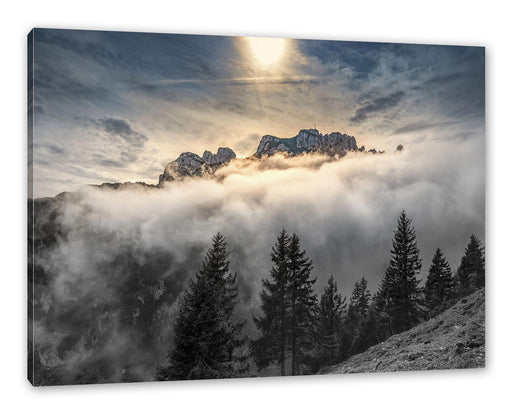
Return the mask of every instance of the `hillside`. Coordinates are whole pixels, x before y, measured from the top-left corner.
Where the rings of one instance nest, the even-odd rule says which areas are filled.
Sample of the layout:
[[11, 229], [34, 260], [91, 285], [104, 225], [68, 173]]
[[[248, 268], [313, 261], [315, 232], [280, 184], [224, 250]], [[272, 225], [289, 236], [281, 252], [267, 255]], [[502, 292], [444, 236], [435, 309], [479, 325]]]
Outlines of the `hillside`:
[[395, 335], [380, 343], [336, 366], [324, 368], [321, 373], [326, 374], [361, 373], [466, 368], [479, 368], [485, 366], [485, 293], [482, 289], [456, 303], [455, 305], [439, 315], [405, 332]]

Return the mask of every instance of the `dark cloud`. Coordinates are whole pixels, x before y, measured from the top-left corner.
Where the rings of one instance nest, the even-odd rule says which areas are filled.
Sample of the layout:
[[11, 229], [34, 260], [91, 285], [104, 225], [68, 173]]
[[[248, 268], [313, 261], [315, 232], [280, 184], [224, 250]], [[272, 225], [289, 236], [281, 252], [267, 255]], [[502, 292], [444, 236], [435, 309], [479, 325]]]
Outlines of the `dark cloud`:
[[134, 147], [141, 148], [148, 141], [148, 137], [141, 133], [133, 129], [129, 121], [125, 119], [113, 117], [105, 117], [105, 118], [94, 120], [94, 122], [98, 125], [107, 133], [122, 138], [128, 144]]
[[458, 122], [454, 121], [447, 121], [445, 122], [421, 122], [408, 124], [396, 129], [392, 133], [393, 135], [397, 135], [411, 133], [415, 133], [415, 132], [428, 130], [434, 128], [442, 127], [446, 127], [454, 125]]
[[380, 43], [356, 42], [347, 41], [341, 42], [337, 41], [319, 40], [299, 40], [299, 49], [307, 56], [314, 56], [323, 64], [328, 68], [328, 72], [332, 74], [345, 68], [349, 68], [353, 69], [357, 77], [367, 77], [371, 71], [375, 69], [378, 64], [379, 56], [382, 52], [390, 47], [390, 44]]
[[47, 149], [54, 154], [59, 155], [61, 155], [65, 153], [65, 150], [61, 147], [57, 145], [52, 144], [48, 144], [50, 145], [47, 145]]
[[360, 107], [356, 109], [354, 116], [350, 118], [350, 123], [358, 124], [367, 120], [369, 115], [381, 112], [394, 107], [398, 105], [405, 95], [403, 91], [398, 91], [391, 94], [372, 99], [372, 100], [364, 102]]
[[119, 160], [105, 158], [102, 156], [98, 156], [97, 163], [100, 165], [107, 167], [124, 167], [127, 163]]
[[137, 159], [137, 155], [132, 152], [126, 151], [121, 151], [120, 156], [121, 156], [121, 160], [126, 163], [131, 163], [136, 161]]

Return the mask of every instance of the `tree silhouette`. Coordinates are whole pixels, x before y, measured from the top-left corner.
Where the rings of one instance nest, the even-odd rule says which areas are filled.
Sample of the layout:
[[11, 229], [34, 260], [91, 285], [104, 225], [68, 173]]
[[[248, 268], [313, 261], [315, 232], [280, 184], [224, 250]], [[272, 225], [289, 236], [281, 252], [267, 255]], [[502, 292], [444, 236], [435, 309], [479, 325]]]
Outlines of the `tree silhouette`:
[[286, 374], [286, 356], [291, 354], [291, 374], [295, 375], [300, 373], [304, 362], [305, 352], [313, 347], [314, 320], [317, 302], [313, 287], [315, 280], [311, 278], [312, 262], [307, 256], [305, 251], [301, 249], [299, 237], [295, 234], [290, 237], [284, 229], [279, 235], [276, 244], [272, 247], [271, 258], [273, 265], [270, 274], [270, 279], [263, 279], [263, 290], [260, 296], [262, 316], [253, 318], [262, 335], [253, 343], [253, 352], [257, 365], [261, 370], [275, 360], [280, 366], [282, 376]]
[[342, 359], [343, 335], [343, 319], [346, 308], [346, 298], [342, 297], [338, 290], [337, 285], [332, 275], [331, 275], [320, 298], [319, 305], [316, 339], [318, 346], [317, 354], [315, 364], [315, 370], [326, 365], [332, 365], [338, 362]]
[[458, 268], [456, 273], [457, 289], [459, 296], [464, 296], [470, 293], [474, 290], [485, 286], [485, 261], [484, 250], [479, 239], [473, 234], [472, 234], [469, 242], [465, 250], [465, 253]]
[[243, 342], [240, 333], [243, 323], [236, 319], [233, 314], [237, 302], [238, 290], [236, 286], [236, 275], [229, 274], [229, 255], [226, 248], [226, 239], [218, 232], [213, 238], [213, 245], [208, 251], [200, 269], [193, 280], [191, 280], [183, 298], [175, 325], [175, 335], [173, 345], [168, 355], [168, 364], [157, 368], [156, 380], [177, 380], [232, 377], [239, 376], [235, 359], [233, 356], [235, 351]]
[[290, 303], [289, 325], [291, 346], [291, 361], [292, 375], [296, 375], [300, 373], [305, 351], [313, 347], [313, 334], [315, 326], [315, 319], [317, 300], [313, 287], [316, 280], [311, 278], [311, 273], [313, 266], [311, 260], [306, 256], [306, 251], [301, 249], [299, 237], [295, 233], [291, 236], [289, 251], [289, 283], [288, 287]]
[[263, 289], [260, 295], [262, 316], [253, 318], [257, 327], [261, 332], [260, 338], [253, 343], [253, 352], [256, 363], [259, 369], [266, 367], [272, 362], [275, 361], [280, 365], [281, 375], [285, 375], [285, 365], [288, 334], [288, 329], [289, 297], [288, 293], [289, 275], [289, 251], [290, 237], [284, 228], [279, 235], [276, 244], [272, 247], [271, 254], [271, 260], [273, 264], [270, 273], [270, 279], [263, 279]]
[[364, 277], [355, 283], [351, 296], [348, 310], [347, 323], [351, 335], [350, 354], [358, 353], [365, 349], [370, 340], [367, 336], [371, 333], [368, 332], [367, 321], [370, 311], [370, 305], [371, 295], [367, 285], [367, 281]]
[[398, 219], [398, 225], [393, 237], [390, 260], [376, 298], [376, 306], [380, 314], [380, 322], [390, 335], [409, 329], [419, 322], [422, 316], [422, 294], [417, 277], [421, 269], [421, 260], [419, 256], [419, 249], [417, 248], [415, 232], [410, 220], [406, 215], [405, 211], [402, 211]]
[[450, 267], [445, 258], [440, 248], [437, 248], [432, 261], [426, 281], [424, 290], [425, 300], [425, 305], [430, 317], [434, 316], [441, 311], [444, 310], [443, 306], [455, 296], [455, 284]]

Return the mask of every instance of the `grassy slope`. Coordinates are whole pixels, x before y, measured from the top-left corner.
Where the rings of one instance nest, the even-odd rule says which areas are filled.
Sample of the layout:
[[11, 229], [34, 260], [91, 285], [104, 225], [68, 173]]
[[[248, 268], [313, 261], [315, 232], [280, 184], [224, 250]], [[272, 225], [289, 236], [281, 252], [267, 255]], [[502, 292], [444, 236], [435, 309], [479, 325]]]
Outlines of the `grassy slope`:
[[405, 332], [395, 335], [380, 343], [336, 366], [324, 368], [321, 373], [327, 374], [379, 372], [467, 368], [477, 368], [485, 366], [485, 294], [483, 289], [459, 301], [451, 308], [439, 315]]

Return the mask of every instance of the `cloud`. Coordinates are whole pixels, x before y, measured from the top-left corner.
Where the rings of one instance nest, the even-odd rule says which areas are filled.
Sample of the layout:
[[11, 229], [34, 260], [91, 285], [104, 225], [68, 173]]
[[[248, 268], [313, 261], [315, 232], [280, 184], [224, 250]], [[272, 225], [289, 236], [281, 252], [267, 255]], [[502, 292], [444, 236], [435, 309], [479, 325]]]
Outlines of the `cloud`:
[[387, 95], [378, 97], [368, 101], [364, 102], [360, 107], [356, 109], [354, 116], [350, 118], [350, 122], [356, 124], [362, 123], [367, 120], [369, 115], [372, 114], [385, 111], [398, 105], [403, 98], [405, 94], [403, 91], [398, 91]]
[[423, 263], [422, 278], [426, 273], [436, 247], [443, 249], [453, 269], [457, 266], [471, 232], [485, 240], [485, 182], [484, 143], [480, 137], [457, 142], [449, 141], [433, 146], [428, 143], [407, 146], [403, 152], [377, 155], [355, 153], [339, 159], [310, 155], [289, 158], [277, 156], [258, 161], [236, 160], [218, 171], [216, 179], [195, 179], [169, 183], [161, 190], [103, 190], [88, 188], [64, 198], [57, 221], [60, 234], [66, 234], [39, 259], [49, 279], [45, 294], [54, 301], [45, 318], [51, 339], [69, 337], [75, 328], [87, 338], [100, 337], [102, 341], [86, 346], [77, 338], [77, 345], [68, 345], [57, 362], [72, 365], [72, 361], [86, 361], [90, 351], [103, 356], [120, 370], [126, 365], [132, 367], [145, 379], [150, 379], [157, 361], [162, 361], [168, 349], [177, 298], [188, 280], [195, 274], [214, 234], [219, 230], [226, 236], [231, 254], [232, 271], [238, 273], [241, 293], [238, 313], [248, 321], [247, 333], [255, 335], [250, 317], [257, 312], [262, 278], [267, 277], [271, 266], [269, 255], [277, 234], [284, 227], [290, 232], [296, 232], [314, 265], [313, 275], [317, 278], [316, 290], [320, 292], [329, 275], [333, 274], [344, 295], [349, 295], [355, 281], [365, 276], [374, 292], [386, 267], [397, 217], [402, 209], [413, 219]]
[[[160, 86], [160, 87], [177, 85], [198, 84], [225, 85], [235, 85], [258, 84], [297, 84], [316, 81], [322, 78], [314, 76], [260, 76], [256, 77], [242, 77], [223, 79], [222, 78], [218, 79], [170, 79], [157, 81], [151, 85], [154, 86]], [[145, 87], [146, 85], [140, 86]]]
[[446, 122], [421, 122], [408, 124], [396, 129], [392, 134], [396, 135], [412, 133], [418, 132], [440, 127], [448, 127], [457, 123], [454, 121], [450, 121]]
[[120, 137], [129, 145], [137, 148], [141, 148], [148, 141], [148, 137], [141, 133], [133, 129], [129, 121], [125, 119], [110, 116], [104, 118], [92, 121], [99, 126], [108, 134]]
[[[341, 131], [356, 136], [361, 145], [392, 151], [398, 143], [389, 136], [408, 125], [446, 125], [463, 121], [469, 134], [476, 120], [482, 123], [484, 111], [485, 60], [483, 48], [310, 40], [288, 40], [289, 48], [280, 64], [271, 70], [263, 70], [254, 65], [243, 38], [87, 31], [37, 30], [34, 72], [36, 81], [34, 105], [45, 110], [36, 110], [35, 129], [38, 142], [56, 145], [66, 150], [66, 157], [43, 153], [35, 158], [36, 195], [45, 196], [76, 188], [88, 182], [142, 180], [154, 183], [164, 165], [186, 151], [201, 153], [206, 149], [229, 145], [240, 157], [254, 153], [245, 137], [257, 130], [258, 135], [294, 136], [299, 129], [317, 126], [322, 132]], [[431, 139], [434, 134], [426, 128], [399, 134], [403, 145], [418, 140]], [[128, 122], [134, 133], [116, 135], [119, 125], [108, 125], [107, 115]], [[76, 117], [105, 121], [94, 128], [75, 124]], [[132, 163], [118, 154], [136, 150], [137, 160]], [[78, 162], [87, 176], [72, 175]], [[99, 147], [103, 155], [96, 159]], [[66, 183], [74, 181], [72, 188]]]

